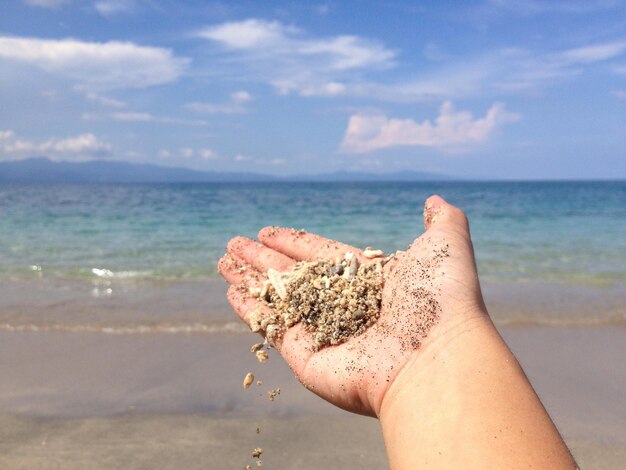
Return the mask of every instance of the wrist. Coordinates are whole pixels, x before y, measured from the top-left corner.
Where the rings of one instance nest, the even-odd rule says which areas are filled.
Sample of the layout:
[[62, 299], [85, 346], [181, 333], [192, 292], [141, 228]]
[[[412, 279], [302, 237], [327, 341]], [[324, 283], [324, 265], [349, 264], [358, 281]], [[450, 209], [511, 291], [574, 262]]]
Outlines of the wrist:
[[439, 325], [435, 328], [409, 360], [390, 385], [381, 401], [378, 413], [378, 417], [384, 427], [384, 421], [396, 414], [396, 410], [404, 408], [406, 401], [413, 401], [417, 399], [415, 392], [425, 393], [434, 394], [436, 387], [445, 385], [457, 368], [459, 363], [469, 352], [470, 344], [484, 342], [488, 337], [490, 343], [497, 339], [501, 340], [485, 309], [468, 314], [460, 315], [447, 320], [445, 325]]
[[436, 335], [418, 351], [392, 384], [382, 401], [379, 415], [391, 468], [483, 468], [487, 466], [495, 468], [573, 468], [574, 463], [560, 436], [528, 381], [517, 361], [502, 339], [488, 316], [484, 314], [461, 322]]

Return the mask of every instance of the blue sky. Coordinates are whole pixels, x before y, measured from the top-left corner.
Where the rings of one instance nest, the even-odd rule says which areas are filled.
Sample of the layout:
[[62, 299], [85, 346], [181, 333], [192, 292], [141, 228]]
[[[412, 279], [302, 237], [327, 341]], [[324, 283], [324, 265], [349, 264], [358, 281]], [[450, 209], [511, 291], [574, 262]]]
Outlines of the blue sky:
[[0, 7], [0, 161], [44, 155], [56, 160], [108, 159], [222, 171], [252, 171], [276, 174], [320, 173], [339, 170], [378, 172], [416, 170], [473, 178], [520, 179], [563, 178], [626, 178], [626, 2], [617, 0], [488, 0], [472, 2], [345, 1], [339, 2], [169, 2], [158, 0], [6, 0]]

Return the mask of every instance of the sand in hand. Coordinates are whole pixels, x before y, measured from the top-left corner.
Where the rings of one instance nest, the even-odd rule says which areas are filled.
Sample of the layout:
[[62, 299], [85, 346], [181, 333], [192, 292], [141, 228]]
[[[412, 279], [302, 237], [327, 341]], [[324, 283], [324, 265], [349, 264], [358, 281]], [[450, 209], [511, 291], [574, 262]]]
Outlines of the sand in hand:
[[341, 259], [297, 263], [290, 271], [281, 273], [272, 269], [268, 270], [268, 279], [261, 288], [251, 289], [251, 293], [257, 296], [271, 308], [272, 313], [258, 309], [250, 313], [250, 324], [253, 331], [264, 331], [269, 342], [275, 342], [287, 328], [301, 322], [313, 336], [315, 351], [327, 346], [340, 344], [352, 337], [361, 334], [379, 318], [384, 281], [383, 274], [383, 266], [390, 258], [382, 258], [382, 250], [369, 250], [374, 259], [371, 263], [361, 264], [353, 253], [349, 252]]

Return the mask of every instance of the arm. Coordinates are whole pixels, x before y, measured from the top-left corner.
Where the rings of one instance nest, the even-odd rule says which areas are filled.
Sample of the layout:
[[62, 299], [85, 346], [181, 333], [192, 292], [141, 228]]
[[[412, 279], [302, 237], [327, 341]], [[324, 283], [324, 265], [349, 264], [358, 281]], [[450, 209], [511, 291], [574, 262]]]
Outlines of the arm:
[[380, 417], [391, 469], [422, 468], [531, 468], [569, 469], [577, 467], [568, 450], [517, 361], [487, 317], [462, 325], [436, 344], [431, 344], [427, 353], [417, 356], [396, 379], [383, 400]]
[[[391, 465], [393, 469], [424, 468], [529, 468], [575, 468], [568, 450], [514, 357], [503, 342], [489, 318], [481, 295], [467, 220], [460, 210], [434, 195], [426, 201], [424, 215], [426, 232], [385, 267], [385, 280], [380, 319], [362, 334], [343, 344], [314, 351], [310, 334], [299, 324], [289, 328], [275, 345], [303, 384], [328, 401], [347, 410], [378, 417], [381, 423]], [[265, 228], [259, 234], [259, 242], [239, 237], [232, 240], [219, 264], [220, 273], [230, 282], [229, 300], [240, 317], [247, 322], [252, 309], [269, 314], [269, 307], [248, 294], [249, 288], [262, 284], [268, 269], [287, 270], [298, 260], [333, 259], [351, 250], [364, 262], [368, 262], [360, 250], [319, 236], [278, 228]]]

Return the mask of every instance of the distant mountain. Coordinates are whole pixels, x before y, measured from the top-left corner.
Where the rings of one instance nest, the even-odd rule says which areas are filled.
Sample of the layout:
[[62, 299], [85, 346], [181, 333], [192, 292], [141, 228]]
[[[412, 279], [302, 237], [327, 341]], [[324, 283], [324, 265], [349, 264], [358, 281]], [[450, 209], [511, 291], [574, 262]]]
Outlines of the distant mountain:
[[48, 183], [95, 183], [130, 182], [137, 183], [160, 182], [174, 183], [183, 182], [234, 182], [277, 181], [274, 176], [247, 172], [233, 173], [207, 172], [175, 167], [166, 167], [148, 164], [135, 164], [126, 162], [98, 160], [83, 162], [55, 162], [45, 158], [41, 157], [17, 161], [0, 162], [0, 182]]
[[314, 175], [297, 175], [284, 178], [284, 180], [302, 182], [401, 182], [424, 181], [441, 181], [450, 179], [448, 176], [434, 173], [411, 171], [401, 171], [389, 173], [373, 173], [357, 172], [337, 171], [337, 172]]
[[0, 183], [145, 183], [162, 182], [169, 183], [192, 182], [312, 182], [407, 181], [444, 180], [449, 179], [442, 175], [418, 172], [402, 172], [379, 174], [365, 173], [339, 172], [315, 175], [300, 175], [281, 177], [250, 172], [223, 172], [199, 171], [183, 168], [161, 166], [149, 164], [135, 164], [126, 162], [98, 160], [85, 162], [55, 162], [43, 157], [21, 160], [0, 162]]

